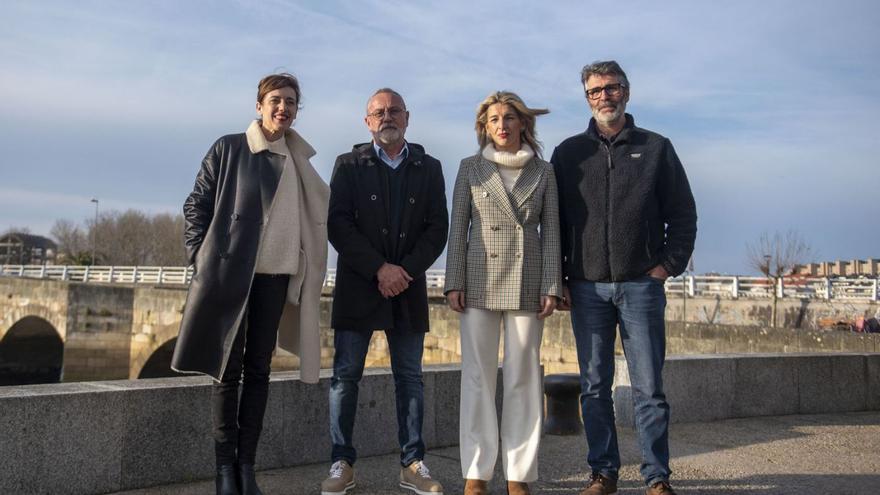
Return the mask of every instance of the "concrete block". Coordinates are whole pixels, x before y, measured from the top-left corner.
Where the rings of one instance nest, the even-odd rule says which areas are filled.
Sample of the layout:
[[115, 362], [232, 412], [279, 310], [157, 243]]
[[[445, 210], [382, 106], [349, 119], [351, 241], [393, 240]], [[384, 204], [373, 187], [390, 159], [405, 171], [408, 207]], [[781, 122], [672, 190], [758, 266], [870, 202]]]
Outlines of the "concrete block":
[[281, 448], [283, 454], [282, 459], [285, 466], [310, 463], [328, 463], [330, 458], [329, 415], [328, 395], [332, 370], [322, 370], [319, 384], [306, 384], [298, 380], [298, 372], [274, 373], [269, 394], [280, 395], [282, 407], [276, 419], [281, 421], [281, 429], [273, 443], [261, 444], [257, 460], [259, 470], [269, 465], [270, 455], [267, 450], [271, 447]]
[[797, 386], [798, 374], [797, 367], [789, 360], [777, 355], [754, 355], [750, 356], [740, 356], [736, 359], [734, 379], [734, 398], [732, 404], [732, 417], [742, 417], [795, 414], [798, 410], [798, 399]]
[[734, 394], [734, 382], [735, 360], [721, 357], [699, 356], [678, 356], [667, 358], [664, 368], [664, 389], [670, 408], [670, 421], [676, 423], [687, 422], [710, 421], [731, 417]]
[[833, 371], [833, 363], [829, 356], [817, 355], [799, 355], [795, 359], [798, 375], [798, 399], [799, 403], [798, 412], [808, 414], [824, 413], [838, 410], [834, 400], [837, 394], [837, 389], [844, 384], [836, 383]]
[[433, 443], [427, 446], [433, 448], [459, 444], [460, 383], [461, 379], [460, 366], [450, 365], [425, 367], [435, 375], [433, 382], [434, 436]]
[[865, 411], [867, 406], [868, 382], [865, 378], [867, 363], [865, 354], [833, 354], [826, 356], [832, 361], [832, 381], [836, 386], [831, 396], [833, 401], [837, 406], [834, 412]]
[[0, 493], [100, 493], [118, 491], [120, 487], [124, 411], [117, 400], [108, 401], [96, 393], [61, 388], [60, 393], [30, 396], [26, 399], [12, 397], [0, 400], [0, 408], [3, 412], [2, 438], [3, 442], [3, 468], [0, 472]]
[[[213, 443], [211, 439], [211, 386], [189, 379], [173, 382], [176, 386], [157, 388], [136, 388], [121, 384], [118, 407], [125, 411], [121, 458], [121, 489], [129, 489], [184, 480], [192, 480], [210, 477], [214, 470]], [[112, 397], [104, 397], [108, 401], [113, 401]]]
[[366, 371], [360, 383], [357, 414], [353, 436], [353, 442], [359, 456], [366, 456], [398, 451], [395, 391], [393, 380], [388, 369], [371, 369]]
[[612, 391], [612, 398], [616, 424], [623, 426], [634, 427], [634, 414], [631, 384], [627, 366], [625, 358], [617, 356], [615, 360], [615, 370], [614, 383]]

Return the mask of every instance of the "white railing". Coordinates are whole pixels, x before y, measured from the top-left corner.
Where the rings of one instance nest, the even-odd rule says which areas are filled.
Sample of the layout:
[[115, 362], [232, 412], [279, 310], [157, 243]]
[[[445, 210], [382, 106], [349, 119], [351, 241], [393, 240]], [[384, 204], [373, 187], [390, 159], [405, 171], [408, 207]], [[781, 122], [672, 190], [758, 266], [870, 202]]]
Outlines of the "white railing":
[[90, 266], [68, 265], [0, 265], [0, 276], [8, 276], [62, 280], [81, 282], [137, 284], [162, 284], [181, 285], [188, 284], [192, 277], [192, 267], [121, 266]]
[[[667, 293], [671, 295], [686, 293], [690, 297], [716, 297], [736, 299], [740, 298], [753, 299], [770, 298], [775, 290], [778, 297], [808, 299], [866, 300], [880, 301], [880, 287], [876, 278], [824, 278], [788, 277], [775, 284], [773, 280], [763, 277], [733, 276], [682, 276], [668, 279], [665, 286]], [[86, 282], [138, 284], [188, 284], [192, 277], [192, 267], [97, 266], [31, 265], [0, 265], [0, 276], [39, 278]], [[442, 288], [445, 281], [445, 270], [426, 271], [427, 286], [431, 288]], [[325, 286], [331, 287], [335, 286], [336, 272], [330, 269], [325, 280]]]
[[763, 277], [737, 276], [688, 276], [667, 279], [666, 290], [668, 294], [681, 294], [686, 291], [688, 296], [756, 299], [771, 298], [774, 292], [781, 298], [818, 299], [865, 300], [876, 301], [880, 300], [880, 284], [877, 278], [851, 278], [786, 277], [777, 281]]

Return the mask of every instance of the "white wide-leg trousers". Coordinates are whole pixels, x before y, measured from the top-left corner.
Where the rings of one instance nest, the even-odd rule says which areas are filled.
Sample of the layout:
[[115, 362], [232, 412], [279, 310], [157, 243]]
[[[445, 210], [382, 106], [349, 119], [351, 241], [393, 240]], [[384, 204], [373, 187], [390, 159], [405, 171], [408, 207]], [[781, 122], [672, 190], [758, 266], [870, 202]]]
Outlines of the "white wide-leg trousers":
[[495, 311], [467, 308], [460, 318], [462, 358], [460, 419], [460, 446], [463, 477], [469, 479], [491, 480], [499, 448], [499, 431], [495, 401], [499, 341], [502, 325], [504, 329], [503, 376], [503, 402], [500, 431], [503, 471], [507, 481], [533, 482], [538, 478], [537, 457], [540, 439], [543, 404], [542, 379], [540, 365], [540, 350], [544, 320], [539, 320], [534, 312], [506, 311]]

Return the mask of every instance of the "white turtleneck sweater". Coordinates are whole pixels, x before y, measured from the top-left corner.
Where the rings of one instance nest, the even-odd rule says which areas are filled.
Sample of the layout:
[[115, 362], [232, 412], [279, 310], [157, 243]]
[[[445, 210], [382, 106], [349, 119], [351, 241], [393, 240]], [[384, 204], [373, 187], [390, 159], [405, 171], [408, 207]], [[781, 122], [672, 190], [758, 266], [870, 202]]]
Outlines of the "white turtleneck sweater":
[[482, 156], [486, 159], [495, 163], [499, 172], [504, 186], [507, 191], [511, 192], [522, 170], [525, 166], [535, 155], [534, 150], [527, 144], [523, 144], [520, 150], [514, 153], [503, 151], [497, 151], [491, 142], [482, 151]]

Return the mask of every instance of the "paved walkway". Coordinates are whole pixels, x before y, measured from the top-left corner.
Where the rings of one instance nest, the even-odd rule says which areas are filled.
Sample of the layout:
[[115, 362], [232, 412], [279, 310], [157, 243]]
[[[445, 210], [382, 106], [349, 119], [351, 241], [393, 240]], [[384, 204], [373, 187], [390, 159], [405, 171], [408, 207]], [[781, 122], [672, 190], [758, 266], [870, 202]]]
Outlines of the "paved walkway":
[[[721, 495], [739, 494], [754, 495], [801, 494], [868, 495], [880, 494], [880, 411], [859, 413], [752, 418], [705, 423], [673, 425], [671, 429], [672, 464], [674, 485], [680, 494]], [[581, 435], [567, 437], [545, 436], [541, 446], [540, 465], [541, 480], [532, 486], [533, 494], [576, 495], [583, 487], [588, 474], [585, 459], [585, 443]], [[266, 495], [318, 495], [320, 482], [326, 475], [329, 465], [319, 464], [260, 472], [258, 478]], [[349, 495], [412, 494], [397, 487], [397, 454], [360, 459], [356, 467], [358, 485]], [[447, 495], [462, 493], [457, 447], [431, 450], [426, 460], [435, 478], [445, 483]], [[625, 495], [644, 493], [638, 474], [639, 457], [633, 430], [621, 430], [620, 435], [621, 452], [624, 462], [618, 494]], [[213, 480], [194, 483], [123, 492], [127, 495], [200, 495], [213, 493]], [[506, 494], [499, 470], [492, 485], [494, 494]]]

